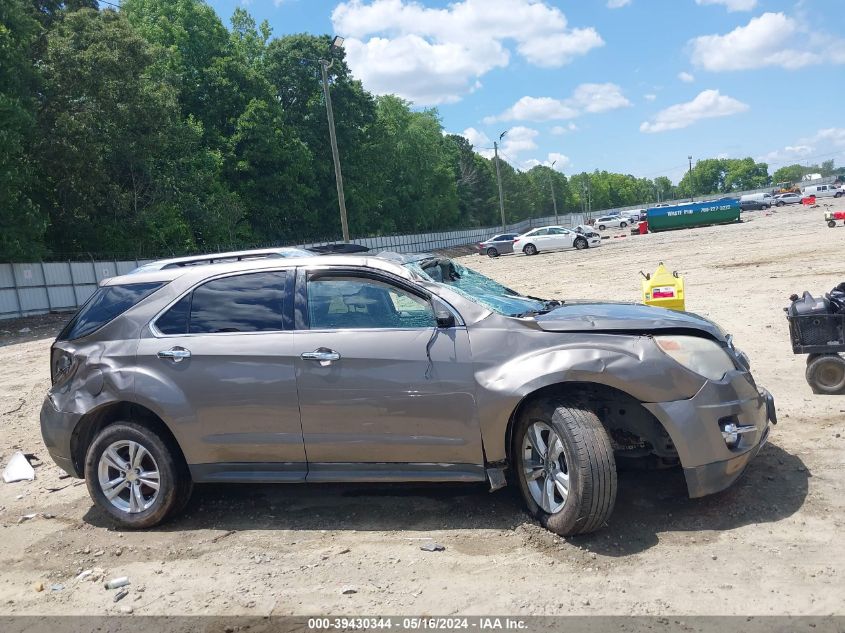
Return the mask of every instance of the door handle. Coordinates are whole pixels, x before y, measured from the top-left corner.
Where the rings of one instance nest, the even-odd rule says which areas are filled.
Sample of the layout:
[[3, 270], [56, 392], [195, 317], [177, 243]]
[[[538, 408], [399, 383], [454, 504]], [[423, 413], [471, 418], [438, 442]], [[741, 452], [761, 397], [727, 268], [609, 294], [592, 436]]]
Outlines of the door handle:
[[175, 363], [179, 363], [184, 359], [191, 358], [191, 352], [185, 348], [176, 346], [170, 349], [159, 351], [157, 354], [158, 358], [171, 360]]
[[328, 362], [340, 360], [341, 356], [338, 352], [325, 348], [320, 348], [312, 352], [305, 352], [300, 355], [303, 360], [311, 360], [323, 362]]

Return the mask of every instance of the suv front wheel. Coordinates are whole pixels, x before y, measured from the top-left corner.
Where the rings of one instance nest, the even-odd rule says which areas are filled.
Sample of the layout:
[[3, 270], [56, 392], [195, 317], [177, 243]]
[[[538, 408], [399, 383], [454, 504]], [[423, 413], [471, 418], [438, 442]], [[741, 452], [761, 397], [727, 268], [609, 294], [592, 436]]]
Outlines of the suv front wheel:
[[123, 528], [147, 528], [156, 525], [184, 507], [190, 497], [192, 486], [190, 475], [180, 455], [154, 430], [133, 422], [118, 422], [104, 428], [96, 437], [87, 451], [85, 463], [85, 477], [90, 496], [97, 506]]
[[617, 479], [613, 450], [607, 433], [595, 413], [579, 405], [543, 400], [531, 404], [520, 418], [513, 434], [512, 462], [522, 495], [531, 514], [537, 518], [544, 527], [562, 536], [568, 536], [595, 531], [604, 525], [612, 512], [616, 497]]

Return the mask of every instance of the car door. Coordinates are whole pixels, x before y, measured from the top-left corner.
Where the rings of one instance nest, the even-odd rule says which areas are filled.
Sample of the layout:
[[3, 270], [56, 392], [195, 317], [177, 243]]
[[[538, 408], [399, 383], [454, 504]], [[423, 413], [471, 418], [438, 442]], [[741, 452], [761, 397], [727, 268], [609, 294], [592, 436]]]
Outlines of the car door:
[[152, 323], [150, 335], [140, 339], [136, 358], [141, 370], [136, 378], [136, 393], [157, 394], [197, 480], [230, 480], [244, 478], [271, 480], [303, 480], [307, 469], [299, 415], [293, 347], [293, 307], [294, 269], [230, 274], [203, 282], [176, 301]]
[[530, 243], [535, 245], [538, 251], [549, 249], [549, 230], [546, 228], [541, 228], [536, 230], [519, 242], [521, 248]]
[[566, 229], [559, 227], [551, 227], [549, 230], [551, 248], [558, 250], [572, 248], [574, 239], [574, 234]]
[[475, 400], [475, 386], [466, 327], [458, 319], [452, 327], [438, 329], [432, 304], [424, 292], [407, 281], [370, 269], [316, 268], [297, 272], [296, 332], [294, 338], [301, 419], [309, 468], [308, 481], [410, 479], [484, 479], [483, 458]]

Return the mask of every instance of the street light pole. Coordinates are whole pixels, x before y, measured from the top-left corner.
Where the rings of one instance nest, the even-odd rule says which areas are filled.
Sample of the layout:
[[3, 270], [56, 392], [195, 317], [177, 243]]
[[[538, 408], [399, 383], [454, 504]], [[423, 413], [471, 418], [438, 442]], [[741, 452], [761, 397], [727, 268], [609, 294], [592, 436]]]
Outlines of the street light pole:
[[[496, 171], [498, 186], [499, 200], [502, 228], [502, 233], [507, 231], [504, 207], [502, 183], [500, 172], [498, 152], [498, 143], [494, 140], [494, 151]], [[500, 134], [499, 141], [506, 135], [507, 130]]]
[[694, 200], [693, 180], [692, 173], [692, 155], [688, 155], [689, 165], [689, 184], [691, 197], [690, 198], [691, 202], [695, 201]]
[[553, 185], [553, 170], [556, 160], [551, 163], [551, 170], [549, 177], [549, 181], [551, 192], [552, 197], [556, 226], [559, 222], [558, 217], [558, 210], [557, 210], [555, 193]]
[[[342, 174], [336, 135], [331, 98], [328, 81], [328, 70], [332, 65], [334, 61], [329, 62], [321, 58], [320, 62], [323, 88], [326, 105], [331, 148], [334, 165], [343, 239], [347, 244], [350, 240]], [[331, 49], [340, 48], [343, 42], [343, 38], [336, 36], [332, 42]]]

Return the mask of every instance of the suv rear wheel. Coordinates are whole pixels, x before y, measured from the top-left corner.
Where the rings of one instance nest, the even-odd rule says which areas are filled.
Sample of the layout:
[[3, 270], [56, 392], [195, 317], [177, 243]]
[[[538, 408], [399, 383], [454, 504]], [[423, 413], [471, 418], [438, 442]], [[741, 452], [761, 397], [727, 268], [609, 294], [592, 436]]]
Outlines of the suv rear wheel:
[[144, 426], [131, 422], [118, 422], [104, 428], [96, 437], [87, 451], [85, 463], [85, 477], [90, 496], [97, 506], [123, 528], [147, 528], [158, 524], [174, 513], [183, 509], [191, 495], [192, 483], [188, 470], [179, 454], [159, 434]]
[[617, 479], [612, 447], [607, 433], [595, 413], [582, 406], [549, 400], [542, 400], [530, 405], [520, 418], [515, 429], [511, 451], [512, 461], [523, 497], [530, 513], [538, 519], [544, 527], [562, 536], [569, 536], [594, 531], [603, 526], [612, 512], [616, 497]]

